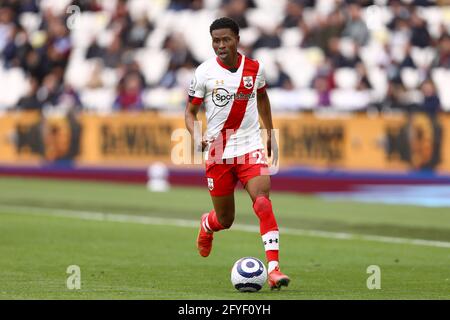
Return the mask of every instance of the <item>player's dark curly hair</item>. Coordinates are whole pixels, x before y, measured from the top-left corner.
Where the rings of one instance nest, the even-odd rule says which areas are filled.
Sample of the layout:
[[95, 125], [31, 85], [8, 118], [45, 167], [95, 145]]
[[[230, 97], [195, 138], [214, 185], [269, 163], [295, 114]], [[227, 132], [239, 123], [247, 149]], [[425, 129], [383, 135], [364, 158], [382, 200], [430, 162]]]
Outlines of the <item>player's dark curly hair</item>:
[[217, 19], [210, 25], [210, 34], [212, 34], [212, 31], [219, 29], [223, 29], [227, 28], [232, 30], [238, 37], [239, 33], [239, 26], [233, 19], [226, 17], [222, 17]]

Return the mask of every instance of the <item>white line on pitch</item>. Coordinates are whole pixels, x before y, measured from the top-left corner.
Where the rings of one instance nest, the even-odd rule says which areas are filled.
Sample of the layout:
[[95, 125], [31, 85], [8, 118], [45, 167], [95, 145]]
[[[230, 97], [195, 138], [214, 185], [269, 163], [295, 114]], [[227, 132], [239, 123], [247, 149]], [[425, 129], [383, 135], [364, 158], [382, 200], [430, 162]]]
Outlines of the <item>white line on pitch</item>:
[[[0, 210], [4, 209], [13, 210], [18, 213], [48, 216], [53, 216], [88, 220], [118, 222], [133, 223], [153, 225], [166, 225], [184, 227], [193, 227], [197, 228], [199, 225], [199, 221], [193, 220], [170, 218], [151, 217], [145, 216], [122, 214], [87, 211], [65, 209], [8, 205], [0, 205]], [[315, 230], [308, 230], [288, 228], [279, 228], [282, 234], [328, 238], [334, 239], [353, 240], [362, 240], [389, 243], [416, 245], [436, 247], [450, 248], [450, 242], [429, 240], [369, 235], [347, 233], [343, 232], [334, 232]], [[235, 230], [250, 232], [259, 232], [259, 226], [250, 225], [234, 224], [232, 229]]]

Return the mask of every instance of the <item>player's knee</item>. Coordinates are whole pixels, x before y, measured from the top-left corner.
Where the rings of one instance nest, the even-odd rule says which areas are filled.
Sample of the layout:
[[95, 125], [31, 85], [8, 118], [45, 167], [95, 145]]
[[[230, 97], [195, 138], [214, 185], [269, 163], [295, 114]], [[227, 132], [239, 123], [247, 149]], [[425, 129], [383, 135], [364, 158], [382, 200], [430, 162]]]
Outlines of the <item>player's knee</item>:
[[256, 192], [252, 192], [251, 196], [253, 203], [257, 202], [263, 202], [263, 200], [259, 198], [266, 198], [269, 202], [270, 200], [269, 191], [263, 190], [257, 190]]
[[232, 226], [233, 222], [234, 221], [227, 221], [223, 223], [223, 225], [224, 229], [228, 229]]
[[253, 203], [253, 208], [256, 214], [259, 218], [262, 218], [268, 215], [272, 215], [272, 205], [270, 200], [268, 196], [264, 195], [263, 195], [256, 197], [254, 204]]
[[224, 229], [229, 229], [232, 225], [234, 221], [234, 213], [233, 215], [225, 216], [227, 217], [222, 217], [219, 222], [221, 222], [220, 223]]

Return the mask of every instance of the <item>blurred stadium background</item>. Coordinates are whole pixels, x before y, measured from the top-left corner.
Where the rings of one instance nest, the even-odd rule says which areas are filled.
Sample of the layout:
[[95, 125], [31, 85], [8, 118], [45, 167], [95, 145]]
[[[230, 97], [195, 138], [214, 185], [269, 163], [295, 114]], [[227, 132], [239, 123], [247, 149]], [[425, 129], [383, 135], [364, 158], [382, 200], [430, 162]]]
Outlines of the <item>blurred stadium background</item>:
[[[210, 46], [209, 24], [217, 17], [225, 15], [233, 18], [242, 26], [240, 51], [263, 62], [265, 66], [276, 127], [280, 130], [281, 171], [274, 179], [274, 188], [292, 191], [317, 192], [358, 190], [365, 193], [384, 191], [376, 186], [389, 184], [414, 185], [446, 184], [450, 183], [450, 90], [450, 3], [446, 1], [409, 1], [239, 0], [153, 0], [107, 1], [1, 0], [0, 21], [0, 172], [4, 174], [36, 175], [116, 180], [144, 183], [147, 179], [147, 166], [159, 160], [170, 166], [169, 176], [172, 183], [204, 185], [202, 167], [174, 166], [170, 159], [170, 152], [175, 142], [170, 140], [173, 130], [184, 127], [183, 118], [187, 88], [197, 65], [214, 54]], [[406, 188], [396, 193], [416, 201], [424, 189]], [[446, 204], [447, 192], [427, 189], [426, 197], [434, 195], [440, 204]], [[377, 185], [368, 191], [366, 185]]]
[[[208, 27], [217, 16], [232, 16], [241, 26], [240, 52], [264, 62], [275, 127], [279, 129], [280, 171], [272, 178], [274, 208], [283, 229], [283, 269], [295, 280], [289, 289], [276, 297], [263, 292], [258, 299], [340, 298], [449, 298], [450, 183], [450, 0], [345, 1], [341, 0], [77, 0], [0, 0], [0, 256], [9, 258], [0, 260], [1, 298], [239, 298], [227, 282], [232, 262], [244, 255], [263, 256], [250, 201], [243, 191], [236, 192], [237, 212], [235, 229], [216, 238], [217, 251], [206, 262], [198, 257], [194, 246], [196, 231], [174, 227], [197, 228], [199, 216], [211, 206], [202, 165], [174, 164], [170, 157], [177, 142], [171, 134], [183, 127], [187, 90], [196, 66], [213, 55]], [[65, 288], [64, 268], [73, 263], [82, 265], [84, 291], [75, 296]], [[172, 189], [164, 194], [146, 190], [149, 166], [164, 176], [161, 164], [165, 164]], [[386, 272], [382, 293], [366, 290], [366, 266], [379, 263]]]

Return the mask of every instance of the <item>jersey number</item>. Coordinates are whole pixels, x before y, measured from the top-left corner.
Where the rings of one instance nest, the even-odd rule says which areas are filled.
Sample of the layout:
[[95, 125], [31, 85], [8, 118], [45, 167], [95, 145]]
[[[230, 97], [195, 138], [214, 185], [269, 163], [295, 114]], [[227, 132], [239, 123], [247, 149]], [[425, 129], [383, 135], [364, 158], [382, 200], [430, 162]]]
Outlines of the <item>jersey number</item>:
[[267, 162], [264, 159], [264, 158], [261, 152], [260, 151], [256, 151], [252, 153], [252, 157], [256, 159], [256, 164], [264, 164]]

